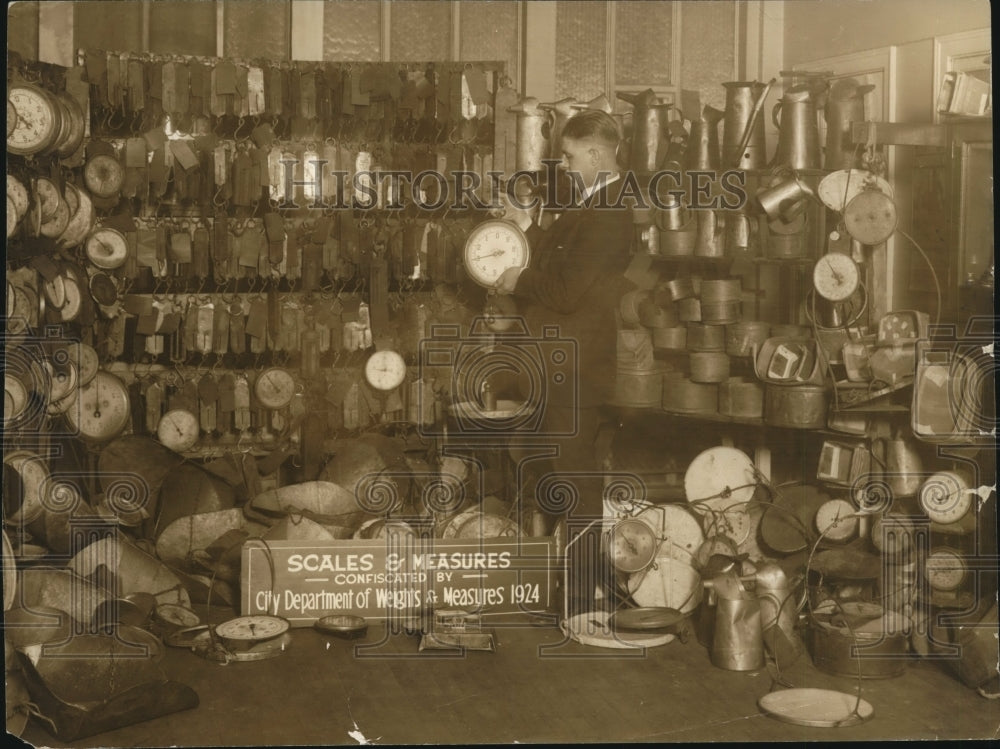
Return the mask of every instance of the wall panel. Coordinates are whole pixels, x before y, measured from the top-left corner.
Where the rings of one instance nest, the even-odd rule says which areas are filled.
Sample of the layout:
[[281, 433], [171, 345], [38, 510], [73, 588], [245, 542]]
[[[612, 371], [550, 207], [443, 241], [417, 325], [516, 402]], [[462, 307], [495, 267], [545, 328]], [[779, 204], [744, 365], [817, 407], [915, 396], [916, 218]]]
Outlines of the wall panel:
[[224, 35], [224, 55], [245, 59], [261, 58], [277, 60], [290, 59], [289, 41], [290, 7], [288, 0], [255, 0], [251, 2], [229, 0], [225, 5]]
[[606, 4], [602, 2], [570, 2], [562, 0], [557, 2], [556, 23], [556, 97], [561, 98], [572, 96], [585, 101], [605, 91], [607, 70], [606, 59], [607, 37], [607, 15]]
[[154, 53], [211, 56], [216, 55], [216, 20], [217, 14], [215, 4], [196, 0], [167, 0], [150, 3], [149, 51]]
[[323, 59], [329, 61], [376, 61], [380, 60], [381, 44], [381, 15], [379, 3], [366, 0], [332, 0], [324, 4], [323, 31]]
[[424, 2], [412, 0], [397, 0], [390, 3], [390, 40], [389, 55], [391, 60], [410, 62], [442, 61], [451, 59], [451, 4], [446, 2]]

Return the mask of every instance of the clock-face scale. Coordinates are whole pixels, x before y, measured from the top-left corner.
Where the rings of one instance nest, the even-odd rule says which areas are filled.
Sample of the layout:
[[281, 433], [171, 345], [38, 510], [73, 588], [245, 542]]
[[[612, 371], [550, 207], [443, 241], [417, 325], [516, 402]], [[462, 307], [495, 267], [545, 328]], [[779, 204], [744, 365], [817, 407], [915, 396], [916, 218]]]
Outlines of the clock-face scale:
[[7, 150], [18, 155], [31, 155], [39, 153], [50, 147], [58, 136], [60, 127], [58, 111], [54, 102], [44, 90], [30, 85], [16, 85], [9, 90], [8, 99], [16, 114], [16, 123], [13, 130], [7, 137]]
[[490, 220], [477, 225], [469, 235], [465, 245], [463, 258], [465, 266], [472, 280], [485, 287], [493, 287], [503, 271], [511, 267], [524, 268], [528, 262], [529, 252], [527, 239], [521, 230], [512, 222], [500, 220]]
[[365, 366], [365, 378], [371, 386], [379, 390], [386, 391], [392, 390], [402, 384], [407, 371], [405, 362], [401, 355], [394, 351], [388, 350], [381, 350], [371, 355]]
[[813, 280], [816, 291], [824, 298], [835, 302], [847, 300], [858, 288], [860, 276], [858, 267], [851, 257], [843, 253], [831, 252], [819, 259], [814, 267]]
[[89, 383], [80, 389], [75, 404], [68, 409], [65, 415], [71, 427], [77, 430], [83, 439], [101, 442], [108, 441], [118, 436], [130, 422], [130, 407], [127, 388], [121, 380], [108, 372], [99, 371]]

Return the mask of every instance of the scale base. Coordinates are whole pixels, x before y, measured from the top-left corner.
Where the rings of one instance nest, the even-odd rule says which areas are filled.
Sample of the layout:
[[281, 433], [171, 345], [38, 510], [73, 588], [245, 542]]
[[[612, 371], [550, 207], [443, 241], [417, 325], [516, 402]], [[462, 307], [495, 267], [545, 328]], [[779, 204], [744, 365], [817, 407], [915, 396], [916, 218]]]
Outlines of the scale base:
[[431, 632], [423, 635], [419, 647], [420, 652], [427, 649], [446, 650], [460, 649], [495, 652], [495, 642], [493, 632], [476, 632], [454, 633]]

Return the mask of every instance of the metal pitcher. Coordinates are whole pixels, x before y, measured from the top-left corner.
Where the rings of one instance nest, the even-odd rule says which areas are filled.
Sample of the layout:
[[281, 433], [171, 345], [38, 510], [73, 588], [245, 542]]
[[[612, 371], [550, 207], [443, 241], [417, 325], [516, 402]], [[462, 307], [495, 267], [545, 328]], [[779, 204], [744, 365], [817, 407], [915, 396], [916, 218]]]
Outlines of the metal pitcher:
[[855, 148], [851, 135], [852, 122], [865, 121], [865, 107], [864, 96], [876, 88], [873, 84], [859, 85], [852, 79], [845, 79], [835, 83], [829, 91], [824, 108], [824, 115], [827, 127], [826, 134], [824, 168], [831, 171], [861, 167], [860, 151]]
[[721, 160], [718, 131], [718, 123], [723, 117], [725, 113], [707, 104], [702, 109], [699, 118], [692, 120], [688, 145], [685, 157], [685, 168], [692, 170], [710, 170], [719, 168]]
[[731, 574], [705, 582], [716, 592], [715, 623], [710, 654], [713, 665], [724, 669], [736, 671], [749, 671], [761, 669], [765, 666], [761, 620], [761, 607], [757, 597], [744, 588], [738, 577]]
[[630, 153], [630, 165], [633, 170], [640, 173], [654, 173], [664, 159], [669, 142], [668, 115], [673, 105], [661, 102], [651, 88], [638, 93], [616, 92], [617, 97], [632, 104], [634, 109], [633, 116], [633, 128]]
[[[816, 96], [821, 92], [815, 83], [797, 85], [787, 89], [772, 110], [772, 119], [779, 132], [778, 143], [774, 159], [775, 164], [788, 166], [794, 169], [819, 169], [821, 165], [816, 100]], [[780, 124], [778, 116], [780, 110]]]
[[694, 212], [697, 218], [697, 234], [694, 255], [704, 257], [723, 257], [725, 247], [725, 215], [722, 211], [714, 209], [701, 209]]
[[516, 140], [516, 170], [541, 171], [544, 167], [543, 160], [549, 156], [549, 143], [546, 131], [550, 128], [553, 117], [552, 113], [540, 107], [537, 97], [525, 97], [517, 104], [508, 110], [517, 113]]
[[748, 138], [746, 147], [740, 150], [740, 145], [751, 119], [758, 98], [764, 95], [765, 84], [755, 81], [732, 81], [722, 83], [726, 90], [725, 112], [723, 126], [722, 158], [725, 165], [745, 170], [763, 168], [766, 164], [766, 147], [764, 123], [762, 118], [756, 118]]
[[914, 496], [920, 488], [924, 476], [922, 459], [915, 445], [912, 441], [898, 435], [893, 438], [885, 441], [885, 478], [894, 496]]
[[804, 650], [804, 644], [795, 629], [799, 613], [806, 602], [807, 596], [804, 589], [799, 601], [795, 600], [795, 582], [788, 579], [781, 567], [772, 562], [765, 562], [756, 570], [755, 593], [760, 603], [761, 623], [764, 646], [781, 669], [795, 662]]
[[549, 140], [549, 158], [556, 159], [562, 159], [562, 132], [567, 121], [579, 110], [575, 107], [580, 103], [573, 97], [568, 97], [559, 101], [540, 104], [539, 107], [551, 113], [551, 118]]

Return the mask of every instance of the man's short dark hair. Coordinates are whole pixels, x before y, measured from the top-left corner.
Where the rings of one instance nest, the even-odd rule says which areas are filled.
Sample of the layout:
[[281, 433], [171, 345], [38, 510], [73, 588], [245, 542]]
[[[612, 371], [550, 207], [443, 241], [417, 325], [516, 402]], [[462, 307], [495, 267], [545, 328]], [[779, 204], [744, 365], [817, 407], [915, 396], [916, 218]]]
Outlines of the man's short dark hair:
[[613, 147], [617, 146], [621, 138], [619, 126], [616, 120], [610, 115], [600, 110], [588, 110], [581, 110], [567, 121], [562, 132], [562, 137], [576, 140], [592, 138], [602, 141]]

